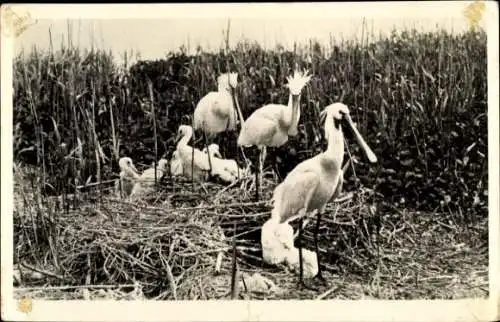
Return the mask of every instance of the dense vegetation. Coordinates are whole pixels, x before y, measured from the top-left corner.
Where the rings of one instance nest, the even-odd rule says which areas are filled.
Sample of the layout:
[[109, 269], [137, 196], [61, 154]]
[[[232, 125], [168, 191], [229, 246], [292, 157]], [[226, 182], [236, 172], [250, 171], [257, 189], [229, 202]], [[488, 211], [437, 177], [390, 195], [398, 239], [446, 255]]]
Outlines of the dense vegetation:
[[[322, 133], [318, 118], [319, 111], [328, 104], [341, 100], [351, 108], [351, 113], [363, 136], [380, 159], [376, 166], [369, 165], [347, 130], [350, 152], [359, 161], [346, 177], [345, 190], [353, 190], [361, 184], [384, 194], [387, 202], [425, 211], [441, 210], [462, 214], [462, 219], [483, 218], [487, 215], [487, 88], [486, 33], [480, 30], [454, 36], [444, 31], [429, 33], [406, 31], [372, 41], [342, 41], [325, 46], [312, 42], [289, 52], [278, 46], [273, 51], [264, 50], [257, 44], [241, 42], [228, 52], [208, 53], [199, 50], [198, 54], [191, 56], [182, 51], [157, 61], [140, 61], [128, 68], [116, 65], [108, 52], [63, 47], [59, 50], [44, 52], [35, 49], [17, 56], [14, 63], [14, 161], [39, 165], [47, 182], [46, 190], [56, 194], [77, 184], [111, 178], [117, 171], [117, 159], [126, 154], [136, 161], [150, 164], [155, 159], [153, 117], [157, 126], [158, 157], [169, 156], [173, 149], [173, 140], [179, 124], [188, 123], [198, 100], [209, 91], [216, 89], [216, 76], [228, 69], [239, 73], [238, 100], [245, 118], [261, 105], [272, 102], [287, 102], [288, 90], [283, 85], [295, 66], [309, 69], [314, 76], [302, 97], [302, 113], [299, 136], [269, 156], [267, 164], [275, 163], [282, 177], [299, 162], [319, 152], [325, 145], [316, 143], [314, 138]], [[226, 157], [236, 158], [235, 134], [226, 134], [230, 140], [221, 141], [221, 149]], [[151, 108], [148, 80], [153, 84], [154, 115]]]

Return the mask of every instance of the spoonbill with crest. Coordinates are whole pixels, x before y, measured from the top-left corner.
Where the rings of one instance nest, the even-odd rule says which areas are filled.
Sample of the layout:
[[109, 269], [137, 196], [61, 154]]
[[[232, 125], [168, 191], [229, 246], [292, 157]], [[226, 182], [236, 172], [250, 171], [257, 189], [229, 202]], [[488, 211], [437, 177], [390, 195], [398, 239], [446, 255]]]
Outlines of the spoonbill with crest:
[[288, 105], [278, 104], [268, 104], [254, 111], [243, 124], [238, 139], [237, 144], [244, 147], [257, 146], [260, 150], [258, 162], [258, 170], [255, 171], [256, 189], [256, 199], [259, 200], [259, 176], [262, 176], [263, 169], [263, 165], [266, 155], [266, 147], [280, 147], [288, 141], [288, 136], [296, 136], [298, 133], [298, 124], [300, 117], [300, 102], [301, 92], [303, 88], [311, 78], [307, 71], [301, 72], [295, 71], [293, 77], [287, 77], [287, 86], [290, 90]]

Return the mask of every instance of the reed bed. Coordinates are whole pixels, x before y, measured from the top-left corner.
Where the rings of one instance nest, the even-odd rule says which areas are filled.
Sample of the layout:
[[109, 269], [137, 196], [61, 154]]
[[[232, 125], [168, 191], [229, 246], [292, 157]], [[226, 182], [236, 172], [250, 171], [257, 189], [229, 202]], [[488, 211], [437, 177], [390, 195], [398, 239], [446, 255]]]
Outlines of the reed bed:
[[[467, 229], [451, 222], [452, 216], [399, 212], [393, 209], [382, 209], [381, 196], [370, 189], [362, 189], [352, 197], [329, 205], [320, 227], [320, 254], [331, 288], [322, 287], [319, 293], [297, 288], [297, 276], [282, 265], [274, 266], [262, 263], [260, 246], [260, 228], [270, 215], [270, 205], [268, 201], [254, 202], [251, 195], [242, 199], [238, 185], [229, 188], [213, 183], [194, 186], [185, 180], [163, 178], [156, 193], [146, 200], [131, 202], [118, 199], [112, 195], [89, 191], [76, 196], [68, 211], [57, 210], [58, 198], [47, 199], [41, 210], [36, 203], [24, 202], [16, 210], [14, 220], [16, 267], [25, 272], [41, 271], [42, 277], [34, 281], [23, 281], [23, 286], [16, 291], [16, 296], [42, 297], [60, 299], [186, 299], [229, 299], [231, 289], [232, 239], [236, 240], [238, 271], [237, 282], [246, 274], [258, 273], [274, 282], [277, 288], [263, 292], [246, 291], [244, 287], [239, 287], [239, 298], [254, 299], [328, 298], [347, 299], [374, 298], [387, 299], [440, 298], [459, 298], [465, 296], [487, 296], [487, 247], [484, 243], [482, 223]], [[313, 217], [304, 234], [306, 249], [313, 249]], [[265, 179], [263, 190], [270, 194], [273, 180]], [[222, 256], [221, 266], [216, 269], [218, 256]], [[45, 241], [42, 236], [55, 236]], [[45, 233], [50, 228], [54, 235]]]
[[[306, 43], [288, 51], [277, 45], [275, 50], [264, 50], [257, 44], [243, 41], [217, 53], [199, 52], [192, 56], [183, 51], [171, 53], [164, 59], [117, 66], [109, 52], [76, 49], [70, 42], [44, 52], [34, 48], [17, 56], [14, 62], [14, 155], [15, 164], [14, 261], [21, 275], [16, 295], [60, 299], [203, 299], [230, 298], [232, 242], [235, 237], [239, 275], [256, 272], [274, 281], [278, 289], [258, 294], [239, 288], [239, 297], [252, 299], [319, 298], [355, 299], [366, 298], [393, 299], [487, 297], [488, 204], [486, 32], [477, 30], [455, 35], [440, 30], [428, 33], [411, 30], [396, 32], [387, 37], [371, 35], [364, 29], [359, 40], [332, 40], [330, 44]], [[179, 125], [188, 123], [198, 100], [215, 86], [216, 75], [228, 71], [239, 73], [238, 99], [244, 118], [261, 105], [271, 102], [286, 102], [288, 93], [283, 83], [296, 67], [309, 69], [314, 76], [302, 95], [299, 135], [280, 148], [268, 150], [265, 168], [274, 172], [266, 174], [262, 187], [261, 202], [254, 202], [249, 178], [228, 187], [216, 182], [200, 184], [168, 177], [159, 182], [155, 193], [143, 200], [127, 201], [116, 198], [111, 183], [117, 178], [119, 157], [128, 156], [142, 169], [163, 157], [169, 159], [174, 149], [174, 138]], [[347, 131], [348, 150], [344, 159], [353, 157], [354, 171], [345, 176], [344, 191], [353, 193], [353, 198], [329, 204], [320, 229], [320, 254], [331, 286], [314, 292], [297, 289], [297, 277], [283, 266], [273, 267], [261, 263], [260, 228], [270, 214], [272, 190], [298, 163], [322, 151], [324, 144], [322, 125], [317, 122], [319, 110], [336, 101], [346, 102], [361, 133], [380, 160], [375, 167], [367, 164]], [[236, 133], [223, 133], [218, 139], [223, 157], [236, 159], [241, 166], [245, 166], [236, 146]], [[310, 223], [305, 234], [306, 249], [313, 249]], [[252, 162], [258, 157], [255, 149], [244, 150]], [[204, 145], [197, 135], [193, 145], [200, 148]], [[37, 278], [29, 278], [32, 271], [39, 273]], [[215, 267], [223, 253], [220, 269]]]

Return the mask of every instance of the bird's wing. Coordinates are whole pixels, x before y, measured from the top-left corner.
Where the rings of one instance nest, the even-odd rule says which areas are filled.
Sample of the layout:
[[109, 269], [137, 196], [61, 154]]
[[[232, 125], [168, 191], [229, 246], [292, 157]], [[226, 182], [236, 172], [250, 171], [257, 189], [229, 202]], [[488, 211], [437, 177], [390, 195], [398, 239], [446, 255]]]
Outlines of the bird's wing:
[[268, 118], [262, 117], [258, 115], [254, 115], [254, 117], [247, 119], [243, 125], [240, 135], [238, 139], [238, 144], [244, 146], [259, 145], [263, 145], [267, 146], [272, 140], [277, 131], [277, 126], [276, 122]]
[[287, 108], [287, 106], [279, 104], [268, 104], [253, 112], [252, 116], [253, 115], [260, 118], [264, 118], [275, 121], [276, 122], [282, 117], [284, 108]]
[[206, 171], [210, 170], [210, 164], [208, 158], [208, 154], [202, 152], [198, 149], [195, 149], [194, 154], [195, 162], [195, 166], [200, 169], [202, 170], [206, 170]]
[[338, 196], [339, 197], [342, 192], [344, 179], [343, 176], [343, 171], [341, 170], [338, 181], [337, 186], [333, 195], [331, 199], [331, 200], [335, 200]]
[[275, 190], [273, 195], [274, 209], [280, 216], [280, 222], [289, 222], [300, 216], [305, 208], [320, 182], [320, 178], [318, 174], [310, 169], [305, 171], [300, 171], [288, 176]]
[[[209, 171], [210, 167], [208, 159], [208, 154], [204, 153], [198, 149], [194, 148], [194, 167], [201, 170]], [[178, 147], [179, 154], [181, 158], [183, 164], [186, 164], [186, 166], [191, 167], [192, 162], [193, 158], [193, 147], [189, 146]]]
[[210, 103], [210, 96], [211, 92], [200, 99], [193, 113], [193, 128], [196, 130], [201, 129], [203, 124], [202, 123], [205, 118], [206, 110]]
[[232, 100], [230, 95], [225, 93], [217, 93], [217, 95], [214, 95], [211, 104], [211, 111], [217, 116], [221, 118], [229, 117], [229, 113], [234, 112], [232, 109]]

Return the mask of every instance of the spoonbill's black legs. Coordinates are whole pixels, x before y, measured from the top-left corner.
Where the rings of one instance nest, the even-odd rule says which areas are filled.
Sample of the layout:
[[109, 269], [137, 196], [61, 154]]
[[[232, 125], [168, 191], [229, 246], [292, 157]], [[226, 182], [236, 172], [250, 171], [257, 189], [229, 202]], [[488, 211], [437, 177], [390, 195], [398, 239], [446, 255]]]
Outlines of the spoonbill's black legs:
[[317, 218], [314, 235], [315, 249], [316, 254], [317, 258], [318, 272], [314, 279], [316, 279], [320, 280], [324, 285], [328, 286], [329, 284], [326, 280], [322, 274], [322, 269], [320, 264], [320, 260], [318, 243], [319, 227], [320, 227], [321, 213], [317, 212]]

